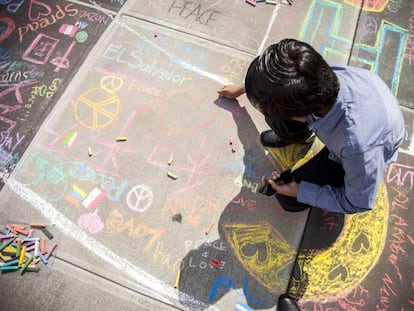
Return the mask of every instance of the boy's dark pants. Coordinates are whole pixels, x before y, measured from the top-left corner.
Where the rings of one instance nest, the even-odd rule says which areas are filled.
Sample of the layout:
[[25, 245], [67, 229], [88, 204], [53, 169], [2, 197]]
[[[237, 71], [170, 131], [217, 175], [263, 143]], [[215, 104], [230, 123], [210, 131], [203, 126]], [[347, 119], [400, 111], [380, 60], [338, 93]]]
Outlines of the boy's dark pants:
[[[341, 187], [344, 183], [344, 171], [341, 164], [331, 160], [328, 157], [329, 151], [325, 146], [320, 152], [305, 164], [294, 171], [292, 173], [296, 182], [305, 181], [320, 185], [330, 185], [336, 187]], [[310, 207], [309, 205], [299, 202], [294, 198], [279, 194], [276, 194], [276, 198], [284, 209], [291, 212], [297, 212], [302, 211]]]

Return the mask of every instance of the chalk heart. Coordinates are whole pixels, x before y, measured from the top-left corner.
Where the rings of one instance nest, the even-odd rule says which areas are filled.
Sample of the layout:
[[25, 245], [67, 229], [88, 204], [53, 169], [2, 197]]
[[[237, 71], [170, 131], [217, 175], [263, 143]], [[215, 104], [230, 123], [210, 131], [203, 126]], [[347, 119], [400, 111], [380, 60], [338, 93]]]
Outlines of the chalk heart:
[[234, 252], [240, 262], [251, 274], [256, 280], [267, 288], [270, 292], [279, 293], [285, 290], [290, 278], [291, 269], [294, 263], [296, 256], [296, 250], [287, 242], [279, 231], [267, 222], [261, 222], [256, 224], [245, 224], [241, 223], [227, 224], [223, 225], [224, 230], [227, 242]]
[[35, 0], [31, 0], [30, 3], [28, 14], [29, 19], [32, 21], [36, 21], [45, 16], [46, 16], [50, 15], [52, 11], [50, 6], [49, 5], [39, 1]]
[[104, 225], [101, 219], [97, 213], [98, 210], [96, 210], [92, 213], [89, 213], [81, 215], [78, 220], [78, 225], [83, 229], [88, 231], [92, 234], [94, 234], [100, 232], [104, 227]]

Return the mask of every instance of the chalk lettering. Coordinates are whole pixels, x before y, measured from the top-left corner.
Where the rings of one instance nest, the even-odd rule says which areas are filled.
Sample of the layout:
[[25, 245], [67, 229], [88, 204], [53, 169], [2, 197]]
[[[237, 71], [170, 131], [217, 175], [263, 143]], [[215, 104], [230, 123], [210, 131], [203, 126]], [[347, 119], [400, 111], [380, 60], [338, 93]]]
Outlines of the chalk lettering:
[[121, 233], [127, 230], [129, 236], [138, 239], [142, 239], [146, 238], [149, 239], [144, 249], [145, 253], [146, 252], [150, 251], [155, 242], [160, 238], [165, 231], [165, 229], [159, 228], [153, 228], [141, 223], [139, 224], [135, 224], [135, 220], [132, 218], [128, 220], [125, 220], [123, 215], [119, 210], [114, 210], [110, 212], [105, 223], [106, 227], [110, 232]]
[[193, 16], [195, 21], [201, 23], [199, 24], [208, 25], [212, 21], [216, 21], [215, 16], [216, 15], [221, 13], [213, 9], [203, 9], [201, 4], [196, 5], [191, 1], [180, 1], [174, 0], [169, 8], [168, 13], [175, 11], [179, 11], [178, 15], [183, 18], [186, 19]]
[[70, 16], [74, 16], [78, 14], [78, 10], [75, 8], [73, 8], [74, 4], [67, 4], [63, 9], [58, 5], [56, 5], [56, 11], [54, 14], [48, 15], [39, 19], [34, 19], [40, 16], [32, 17], [32, 22], [24, 26], [18, 27], [18, 30], [20, 43], [22, 43], [25, 35], [30, 31], [36, 31], [40, 29], [43, 29], [54, 24], [63, 19], [66, 15]]

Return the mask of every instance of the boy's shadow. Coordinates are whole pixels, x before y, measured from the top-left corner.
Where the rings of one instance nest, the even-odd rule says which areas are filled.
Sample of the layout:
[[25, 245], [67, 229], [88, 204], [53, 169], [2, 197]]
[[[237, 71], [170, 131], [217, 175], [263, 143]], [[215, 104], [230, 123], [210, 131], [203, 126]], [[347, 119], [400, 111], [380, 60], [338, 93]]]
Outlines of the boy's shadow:
[[[196, 249], [189, 251], [183, 260], [183, 266], [179, 286], [179, 301], [191, 310], [204, 310], [216, 303], [226, 294], [231, 291], [236, 295], [236, 304], [243, 310], [267, 309], [276, 305], [280, 295], [287, 291], [294, 270], [296, 275], [301, 273], [301, 269], [294, 268], [304, 229], [307, 221], [308, 211], [297, 213], [288, 213], [281, 208], [274, 197], [267, 197], [258, 193], [257, 188], [261, 186], [261, 177], [271, 172], [277, 166], [266, 156], [265, 151], [258, 141], [259, 132], [247, 111], [235, 100], [230, 100], [220, 97], [214, 103], [221, 108], [230, 112], [237, 126], [238, 135], [244, 149], [242, 186], [239, 193], [231, 199], [222, 212], [218, 225], [219, 239], [213, 242], [206, 242]], [[305, 252], [312, 251], [327, 247], [335, 241], [341, 231], [344, 220], [344, 215], [329, 213], [330, 217], [334, 216], [340, 225], [336, 226], [335, 232], [329, 231], [329, 235], [324, 240], [314, 239], [307, 243]], [[313, 234], [323, 234], [323, 223], [328, 214], [319, 209], [313, 209], [311, 213], [320, 213], [319, 230], [313, 230]], [[225, 305], [226, 310], [239, 309], [234, 305]], [[306, 291], [306, 283], [300, 285], [301, 291]], [[300, 279], [306, 281], [306, 276], [300, 275]], [[299, 157], [304, 155], [293, 155]]]

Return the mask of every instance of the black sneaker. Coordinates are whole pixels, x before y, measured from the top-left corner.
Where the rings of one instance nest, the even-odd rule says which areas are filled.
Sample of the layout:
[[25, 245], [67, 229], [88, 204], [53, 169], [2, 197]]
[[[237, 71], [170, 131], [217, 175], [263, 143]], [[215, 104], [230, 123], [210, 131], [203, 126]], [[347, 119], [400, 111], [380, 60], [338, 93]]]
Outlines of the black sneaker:
[[263, 146], [270, 147], [283, 147], [290, 144], [306, 144], [311, 143], [315, 140], [313, 135], [307, 138], [291, 140], [284, 139], [279, 137], [273, 130], [269, 130], [262, 132], [260, 135], [260, 140]]
[[278, 302], [277, 311], [300, 311], [295, 299], [291, 297], [287, 294], [282, 294], [279, 298]]

